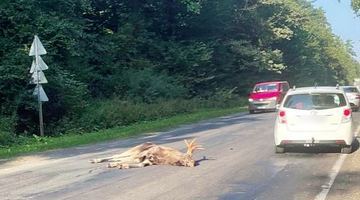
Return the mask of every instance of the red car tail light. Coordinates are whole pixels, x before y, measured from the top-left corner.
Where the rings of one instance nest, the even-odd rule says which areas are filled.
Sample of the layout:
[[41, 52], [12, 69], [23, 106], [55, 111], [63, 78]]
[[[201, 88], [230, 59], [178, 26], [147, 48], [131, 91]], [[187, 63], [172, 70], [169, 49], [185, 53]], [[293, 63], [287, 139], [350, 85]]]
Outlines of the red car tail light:
[[336, 140], [336, 144], [340, 144], [338, 145], [342, 144], [346, 144], [344, 140]]
[[343, 113], [345, 117], [347, 117], [351, 115], [351, 110], [349, 109], [345, 109]]
[[343, 112], [343, 116], [342, 123], [345, 123], [351, 121], [351, 113], [352, 113], [351, 109], [345, 109]]
[[291, 142], [288, 140], [282, 140], [281, 143], [281, 144], [285, 145], [283, 144], [289, 144]]
[[279, 114], [279, 119], [280, 123], [287, 123], [286, 118], [286, 112], [282, 110], [280, 110], [278, 114]]
[[285, 117], [286, 113], [285, 111], [280, 111], [279, 114], [280, 117]]

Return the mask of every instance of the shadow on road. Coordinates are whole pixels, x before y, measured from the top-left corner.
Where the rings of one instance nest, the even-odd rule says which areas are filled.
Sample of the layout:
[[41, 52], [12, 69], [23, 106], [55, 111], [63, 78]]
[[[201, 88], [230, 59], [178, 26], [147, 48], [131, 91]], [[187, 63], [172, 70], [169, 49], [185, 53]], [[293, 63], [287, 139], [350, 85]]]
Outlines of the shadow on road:
[[205, 156], [202, 157], [204, 158], [195, 161], [195, 166], [196, 166], [200, 165], [200, 162], [212, 160], [217, 160], [214, 158], [209, 158]]

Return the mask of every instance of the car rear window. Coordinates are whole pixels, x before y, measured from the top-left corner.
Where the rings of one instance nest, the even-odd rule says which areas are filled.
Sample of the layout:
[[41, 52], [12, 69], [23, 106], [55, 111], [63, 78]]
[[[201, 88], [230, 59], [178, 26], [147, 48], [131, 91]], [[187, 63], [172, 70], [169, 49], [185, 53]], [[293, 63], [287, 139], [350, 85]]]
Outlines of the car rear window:
[[273, 91], [277, 91], [277, 84], [258, 84], [260, 85], [256, 85], [254, 88], [254, 92], [264, 92]]
[[318, 110], [329, 109], [340, 107], [342, 107], [346, 105], [346, 101], [344, 95], [340, 93], [312, 93], [310, 94], [299, 94], [289, 95], [286, 99], [284, 103], [284, 107], [287, 108], [297, 109], [302, 110], [310, 110], [314, 109]]
[[357, 88], [355, 87], [350, 87], [346, 88], [343, 88], [343, 90], [347, 93], [358, 93], [359, 92]]

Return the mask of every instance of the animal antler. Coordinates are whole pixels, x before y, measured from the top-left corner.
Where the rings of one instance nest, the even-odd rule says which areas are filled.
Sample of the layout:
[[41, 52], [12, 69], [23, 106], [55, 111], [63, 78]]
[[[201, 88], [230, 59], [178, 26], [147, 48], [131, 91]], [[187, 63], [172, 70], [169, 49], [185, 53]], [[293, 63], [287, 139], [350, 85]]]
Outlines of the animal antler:
[[186, 153], [187, 155], [192, 156], [193, 152], [196, 150], [203, 150], [204, 148], [200, 145], [195, 142], [196, 139], [193, 139], [189, 144], [188, 140], [185, 139], [184, 141], [187, 146], [188, 150], [187, 148], [187, 153]]

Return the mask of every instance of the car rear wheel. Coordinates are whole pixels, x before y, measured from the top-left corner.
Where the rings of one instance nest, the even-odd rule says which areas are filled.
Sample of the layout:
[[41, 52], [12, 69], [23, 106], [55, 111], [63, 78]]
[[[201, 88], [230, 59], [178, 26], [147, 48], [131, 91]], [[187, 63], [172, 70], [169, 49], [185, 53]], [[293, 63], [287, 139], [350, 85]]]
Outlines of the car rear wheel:
[[250, 115], [251, 114], [254, 114], [255, 112], [255, 110], [249, 110]]
[[350, 154], [352, 151], [352, 146], [351, 145], [349, 146], [345, 146], [341, 148], [341, 153], [344, 154]]
[[275, 147], [275, 153], [284, 153], [285, 152], [285, 148], [284, 147], [276, 146]]

